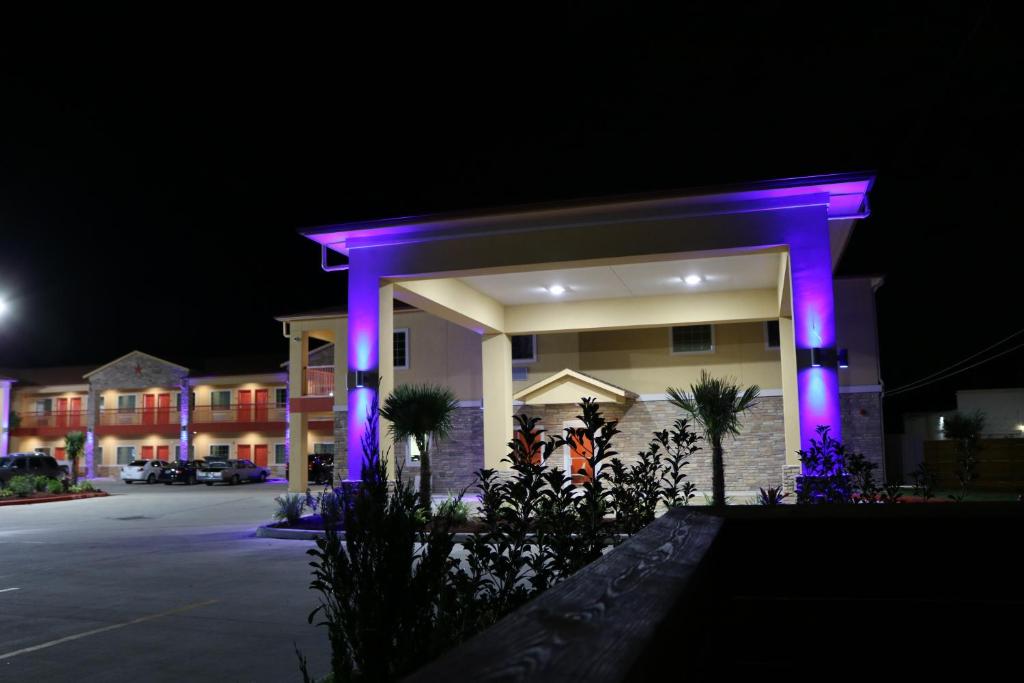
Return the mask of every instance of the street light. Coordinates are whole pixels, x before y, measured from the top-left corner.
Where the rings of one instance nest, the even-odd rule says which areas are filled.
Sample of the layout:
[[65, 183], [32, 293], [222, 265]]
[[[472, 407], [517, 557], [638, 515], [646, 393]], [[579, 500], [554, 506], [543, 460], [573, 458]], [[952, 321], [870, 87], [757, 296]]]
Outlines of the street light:
[[8, 306], [6, 302], [3, 297], [0, 297], [0, 316], [4, 315], [8, 309]]

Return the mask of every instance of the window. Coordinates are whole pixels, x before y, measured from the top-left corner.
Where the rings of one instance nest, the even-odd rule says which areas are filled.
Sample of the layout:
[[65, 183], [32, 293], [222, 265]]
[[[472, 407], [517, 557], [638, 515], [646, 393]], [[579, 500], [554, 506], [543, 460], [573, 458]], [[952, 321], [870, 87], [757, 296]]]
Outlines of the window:
[[103, 396], [99, 396], [98, 399], [98, 409], [103, 410], [105, 406], [105, 397]]
[[690, 325], [688, 326], [677, 326], [671, 328], [671, 353], [676, 354], [689, 354], [710, 353], [714, 351], [714, 342], [713, 325]]
[[116, 450], [117, 456], [117, 464], [124, 465], [131, 463], [135, 460], [135, 446], [118, 446]]
[[279, 465], [286, 464], [286, 460], [287, 461], [285, 444], [279, 443], [274, 445], [274, 462]]
[[281, 407], [287, 404], [287, 388], [276, 388], [274, 396], [275, 396], [275, 405]]
[[511, 337], [512, 359], [513, 363], [530, 363], [537, 360], [536, 347], [536, 335], [514, 335]]
[[225, 460], [230, 458], [230, 445], [224, 444], [211, 444], [209, 448], [209, 458], [217, 460]]
[[335, 444], [332, 442], [328, 443], [318, 443], [314, 444], [314, 455], [323, 455], [328, 454], [333, 456], [335, 452]]
[[34, 451], [39, 454], [50, 455], [51, 451], [52, 450], [48, 447], [37, 447]]
[[[407, 438], [406, 447], [406, 451], [405, 466], [419, 466], [421, 453], [416, 443], [415, 438], [411, 436]], [[428, 444], [433, 443], [429, 440], [428, 436]]]
[[529, 376], [529, 372], [527, 367], [523, 366], [512, 366], [512, 377], [513, 381], [524, 381], [528, 380]]
[[118, 410], [122, 412], [134, 412], [136, 408], [136, 395], [118, 395]]
[[409, 330], [405, 328], [394, 330], [393, 339], [393, 361], [395, 369], [408, 369], [410, 357], [409, 355]]
[[36, 401], [36, 412], [41, 413], [52, 413], [53, 405], [53, 400], [49, 398], [45, 399], [40, 399]]
[[765, 322], [765, 330], [766, 348], [771, 349], [776, 349], [780, 348], [780, 339], [779, 320], [771, 320]]
[[98, 464], [103, 464], [103, 447], [94, 447], [94, 462]]
[[226, 409], [230, 407], [231, 399], [231, 394], [230, 390], [210, 391], [210, 404], [213, 409]]

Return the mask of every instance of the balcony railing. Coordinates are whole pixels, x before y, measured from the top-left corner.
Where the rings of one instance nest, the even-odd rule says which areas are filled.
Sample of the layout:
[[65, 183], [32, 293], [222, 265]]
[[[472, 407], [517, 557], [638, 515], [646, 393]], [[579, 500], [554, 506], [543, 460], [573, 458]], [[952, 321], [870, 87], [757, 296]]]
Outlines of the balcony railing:
[[59, 428], [85, 428], [87, 421], [87, 413], [83, 411], [66, 411], [62, 412], [50, 411], [48, 412], [33, 412], [19, 413], [19, 428], [28, 428], [52, 427]]
[[334, 379], [335, 371], [334, 366], [310, 366], [305, 369], [306, 396], [329, 396], [333, 395], [334, 389]]
[[166, 408], [155, 407], [151, 408], [117, 409], [104, 409], [99, 411], [99, 426], [120, 426], [171, 425], [180, 423], [180, 414], [177, 408]]
[[215, 423], [283, 423], [286, 419], [286, 407], [282, 404], [253, 404], [236, 404], [220, 406], [197, 406], [193, 408], [191, 420], [193, 425]]

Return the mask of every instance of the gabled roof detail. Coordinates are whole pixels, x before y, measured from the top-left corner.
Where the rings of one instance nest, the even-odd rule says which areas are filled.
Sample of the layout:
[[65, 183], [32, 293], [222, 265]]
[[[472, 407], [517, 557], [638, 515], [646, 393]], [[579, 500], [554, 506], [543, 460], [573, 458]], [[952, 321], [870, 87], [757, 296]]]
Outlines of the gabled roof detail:
[[514, 400], [533, 405], [558, 404], [570, 404], [579, 402], [583, 397], [593, 397], [600, 403], [623, 403], [639, 398], [636, 393], [586, 374], [567, 368], [521, 390], [514, 395]]
[[108, 363], [85, 374], [83, 378], [88, 378], [132, 356], [141, 356], [157, 362], [180, 370], [185, 373], [189, 373], [189, 368], [182, 366], [141, 351], [134, 350], [109, 362]]

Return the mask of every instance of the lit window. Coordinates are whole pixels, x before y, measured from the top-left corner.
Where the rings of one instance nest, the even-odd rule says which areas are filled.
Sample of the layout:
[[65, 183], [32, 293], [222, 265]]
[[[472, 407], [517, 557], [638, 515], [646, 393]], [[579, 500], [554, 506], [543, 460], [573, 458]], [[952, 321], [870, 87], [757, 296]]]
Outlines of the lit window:
[[210, 396], [210, 404], [215, 409], [225, 409], [229, 407], [231, 402], [231, 394], [230, 390], [220, 390], [216, 391], [211, 391]]
[[410, 355], [409, 342], [409, 331], [406, 327], [401, 329], [395, 329], [393, 335], [393, 361], [395, 369], [407, 369], [409, 366]]
[[133, 412], [136, 407], [136, 395], [120, 395], [118, 398], [118, 410], [125, 412]]
[[709, 325], [691, 325], [687, 326], [677, 326], [671, 328], [671, 349], [674, 354], [709, 353], [714, 351], [714, 340], [713, 327]]
[[211, 444], [209, 448], [209, 459], [216, 460], [226, 460], [230, 458], [230, 445], [224, 444]]
[[274, 445], [274, 452], [275, 464], [281, 465], [282, 464], [286, 464], [286, 451], [285, 444], [281, 443]]
[[536, 344], [536, 335], [513, 335], [511, 338], [512, 360], [515, 363], [528, 363], [537, 361]]
[[280, 407], [287, 404], [287, 388], [275, 388], [275, 404]]
[[765, 322], [765, 328], [766, 348], [771, 349], [776, 349], [780, 348], [780, 339], [779, 320], [771, 320]]
[[40, 413], [52, 413], [53, 404], [53, 400], [49, 398], [45, 399], [40, 399], [36, 401], [36, 411]]
[[118, 446], [116, 450], [117, 464], [122, 464], [120, 465], [128, 464], [135, 460], [135, 446]]

